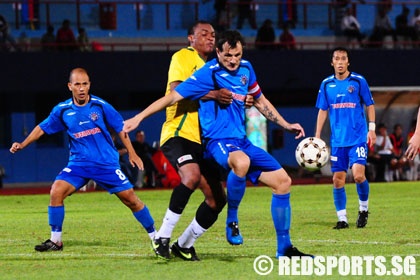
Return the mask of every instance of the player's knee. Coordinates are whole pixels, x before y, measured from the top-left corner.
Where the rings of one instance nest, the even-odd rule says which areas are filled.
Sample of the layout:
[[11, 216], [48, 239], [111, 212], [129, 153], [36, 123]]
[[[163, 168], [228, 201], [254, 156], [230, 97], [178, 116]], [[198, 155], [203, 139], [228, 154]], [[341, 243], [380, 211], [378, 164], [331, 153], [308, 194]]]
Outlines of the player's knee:
[[286, 175], [288, 176], [282, 176], [280, 180], [277, 181], [279, 182], [272, 185], [269, 184], [268, 186], [272, 189], [274, 193], [280, 194], [289, 193], [290, 191], [290, 187], [292, 183], [290, 176]]
[[338, 173], [334, 173], [333, 178], [333, 184], [336, 188], [337, 185], [339, 187], [344, 186], [346, 178], [346, 173], [344, 172], [336, 172]]
[[366, 179], [365, 175], [361, 174], [358, 174], [354, 176], [354, 179], [355, 183], [359, 184], [365, 181]]
[[77, 190], [69, 184], [66, 185], [55, 182], [52, 186], [50, 192], [50, 199], [51, 203], [62, 203], [64, 199], [75, 191]]
[[217, 213], [220, 213], [223, 209], [226, 204], [227, 203], [225, 198], [221, 199], [223, 198], [216, 199], [212, 198], [206, 198], [205, 202], [211, 209]]
[[183, 176], [181, 179], [182, 184], [184, 184], [184, 185], [192, 190], [195, 190], [199, 185], [201, 177], [201, 175], [199, 172], [195, 172], [193, 173], [189, 173], [188, 176]]

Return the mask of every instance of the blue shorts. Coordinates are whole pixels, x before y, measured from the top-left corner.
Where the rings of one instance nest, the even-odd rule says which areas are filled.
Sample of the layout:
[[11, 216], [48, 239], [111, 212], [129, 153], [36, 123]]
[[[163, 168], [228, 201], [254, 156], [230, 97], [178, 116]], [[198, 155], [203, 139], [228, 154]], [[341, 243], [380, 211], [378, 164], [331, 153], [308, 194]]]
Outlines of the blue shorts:
[[331, 170], [333, 173], [342, 171], [347, 172], [348, 169], [352, 167], [354, 163], [360, 164], [365, 166], [367, 161], [367, 156], [368, 152], [367, 143], [364, 142], [350, 147], [331, 147]]
[[69, 164], [69, 165], [62, 170], [56, 177], [56, 180], [64, 180], [72, 185], [78, 190], [86, 184], [90, 179], [94, 180], [97, 184], [106, 190], [111, 194], [117, 193], [126, 190], [131, 189], [133, 186], [128, 179], [121, 170], [119, 166], [115, 167], [91, 166], [88, 167]]
[[282, 168], [275, 158], [264, 150], [254, 145], [246, 138], [242, 139], [213, 139], [206, 143], [205, 158], [213, 158], [220, 166], [229, 171], [228, 158], [230, 152], [239, 151], [243, 151], [250, 159], [250, 167], [246, 178], [256, 185], [258, 183], [258, 179], [262, 172], [268, 172], [277, 170]]

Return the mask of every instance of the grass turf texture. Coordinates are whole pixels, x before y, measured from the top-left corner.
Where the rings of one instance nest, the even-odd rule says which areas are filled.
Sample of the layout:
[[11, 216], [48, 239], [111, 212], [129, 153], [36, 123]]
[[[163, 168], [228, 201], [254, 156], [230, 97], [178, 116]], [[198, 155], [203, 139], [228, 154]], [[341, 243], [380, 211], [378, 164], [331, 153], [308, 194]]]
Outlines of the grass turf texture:
[[[39, 253], [34, 251], [33, 246], [50, 238], [47, 213], [49, 195], [0, 196], [0, 279], [228, 279], [259, 279], [263, 277], [255, 273], [253, 267], [254, 259], [260, 255], [267, 255], [275, 259], [276, 240], [270, 212], [271, 192], [267, 187], [249, 187], [239, 211], [240, 227], [244, 240], [243, 246], [230, 246], [225, 239], [225, 223], [226, 211], [222, 212], [216, 224], [196, 242], [195, 247], [202, 262], [186, 262], [176, 258], [166, 261], [158, 260], [150, 249], [150, 241], [146, 233], [137, 223], [129, 210], [115, 197], [104, 192], [76, 193], [65, 200], [66, 214], [63, 231], [64, 251]], [[366, 228], [357, 229], [355, 225], [358, 208], [358, 200], [354, 184], [347, 184], [347, 208], [350, 228], [338, 231], [331, 228], [337, 223], [330, 185], [292, 186], [292, 223], [291, 236], [294, 245], [303, 251], [320, 256], [385, 256], [388, 263], [393, 255], [413, 255], [417, 257], [416, 272], [417, 276], [409, 277], [402, 275], [391, 279], [413, 279], [420, 276], [420, 234], [419, 218], [420, 186], [418, 182], [397, 182], [393, 183], [371, 183], [370, 208], [369, 222]], [[138, 196], [148, 205], [158, 228], [167, 208], [171, 190], [137, 191]], [[202, 200], [202, 194], [198, 191], [193, 194], [173, 234], [173, 242], [191, 221], [197, 207]], [[273, 271], [263, 279], [278, 279], [276, 261]], [[334, 270], [330, 279], [337, 279], [340, 275]], [[364, 279], [364, 277], [349, 276], [345, 279]], [[385, 279], [389, 277], [368, 277]]]

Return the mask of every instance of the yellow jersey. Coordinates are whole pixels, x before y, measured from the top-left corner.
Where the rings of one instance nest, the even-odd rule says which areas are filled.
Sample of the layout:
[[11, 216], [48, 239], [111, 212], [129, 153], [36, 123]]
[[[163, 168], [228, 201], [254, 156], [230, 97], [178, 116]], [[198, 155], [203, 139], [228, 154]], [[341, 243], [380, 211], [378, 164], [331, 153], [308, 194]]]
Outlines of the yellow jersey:
[[[198, 101], [184, 99], [166, 108], [166, 120], [162, 127], [160, 143], [162, 145], [171, 138], [176, 137], [182, 137], [191, 141], [201, 144], [200, 130], [198, 116]], [[183, 82], [193, 74], [193, 73], [204, 65], [206, 61], [201, 58], [197, 51], [191, 47], [187, 47], [176, 52], [172, 57], [168, 73], [168, 81], [165, 95], [170, 93], [170, 83], [178, 81]]]

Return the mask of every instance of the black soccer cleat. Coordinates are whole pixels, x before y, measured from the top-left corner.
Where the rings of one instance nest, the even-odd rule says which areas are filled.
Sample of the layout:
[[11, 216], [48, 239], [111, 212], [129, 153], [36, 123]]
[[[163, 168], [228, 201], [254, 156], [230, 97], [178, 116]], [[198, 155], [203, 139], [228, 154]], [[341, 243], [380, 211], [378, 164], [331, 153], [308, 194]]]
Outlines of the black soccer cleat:
[[[289, 246], [291, 247], [287, 248], [284, 254], [284, 256], [290, 258], [295, 257], [299, 257], [299, 258], [303, 257], [307, 257], [314, 258], [314, 255], [304, 253], [300, 251], [295, 247], [293, 246]], [[278, 258], [280, 257], [279, 253], [276, 253], [276, 258]]]
[[151, 241], [151, 245], [152, 249], [155, 253], [157, 257], [161, 259], [168, 260], [170, 259], [170, 255], [169, 246], [170, 238], [157, 238], [159, 239], [154, 239]]
[[36, 245], [34, 248], [35, 250], [40, 252], [51, 251], [61, 251], [63, 250], [63, 246], [62, 242], [60, 246], [59, 244], [53, 242], [49, 239], [39, 245]]
[[344, 229], [349, 227], [348, 223], [344, 221], [338, 221], [335, 227], [332, 228], [335, 229]]
[[364, 228], [366, 225], [368, 221], [368, 211], [359, 211], [358, 216], [357, 223], [356, 221], [357, 228]]
[[177, 241], [173, 243], [171, 247], [172, 254], [184, 260], [189, 261], [200, 261], [200, 260], [197, 255], [193, 246], [189, 248], [181, 248], [178, 243], [178, 241]]

